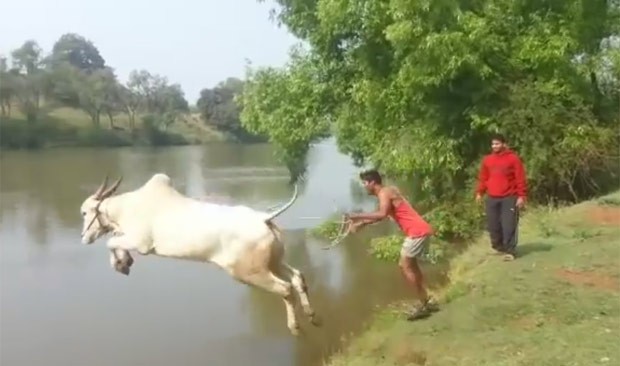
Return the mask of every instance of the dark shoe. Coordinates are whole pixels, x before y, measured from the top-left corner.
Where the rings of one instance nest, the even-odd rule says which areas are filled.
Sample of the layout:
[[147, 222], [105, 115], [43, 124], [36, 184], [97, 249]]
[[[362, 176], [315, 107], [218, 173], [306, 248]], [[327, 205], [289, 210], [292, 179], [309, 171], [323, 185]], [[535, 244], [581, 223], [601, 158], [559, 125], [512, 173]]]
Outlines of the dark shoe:
[[511, 253], [507, 253], [503, 256], [503, 260], [506, 261], [514, 261], [516, 258], [517, 257], [513, 254]]
[[427, 310], [431, 312], [435, 312], [439, 311], [439, 305], [435, 299], [433, 298], [429, 298], [425, 304], [424, 305], [424, 306]]
[[434, 312], [439, 311], [439, 307], [435, 300], [431, 298], [429, 298], [426, 303], [415, 308], [409, 313], [407, 315], [407, 320], [412, 321], [428, 317]]
[[423, 307], [419, 307], [414, 309], [414, 310], [407, 314], [407, 318], [405, 318], [409, 321], [413, 321], [425, 318], [431, 315], [431, 312], [427, 309]]

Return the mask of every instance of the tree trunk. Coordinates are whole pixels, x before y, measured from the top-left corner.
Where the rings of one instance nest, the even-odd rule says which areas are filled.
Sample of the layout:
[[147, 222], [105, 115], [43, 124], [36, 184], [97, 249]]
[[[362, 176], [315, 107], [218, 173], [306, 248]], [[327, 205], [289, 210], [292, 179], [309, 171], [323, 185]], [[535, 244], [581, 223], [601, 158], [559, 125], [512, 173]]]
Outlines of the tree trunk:
[[590, 71], [590, 80], [593, 90], [594, 97], [593, 110], [594, 114], [599, 121], [603, 118], [602, 114], [602, 103], [601, 105], [602, 98], [602, 94], [599, 87], [597, 77], [594, 71]]
[[96, 110], [90, 112], [91, 119], [93, 123], [96, 128], [100, 128], [100, 111]]
[[107, 113], [110, 123], [110, 128], [113, 129], [114, 129], [115, 125], [114, 127], [114, 121], [113, 116], [111, 112], [109, 112]]
[[136, 125], [135, 122], [135, 112], [132, 111], [130, 115], [130, 122], [132, 132], [134, 130], [135, 130]]

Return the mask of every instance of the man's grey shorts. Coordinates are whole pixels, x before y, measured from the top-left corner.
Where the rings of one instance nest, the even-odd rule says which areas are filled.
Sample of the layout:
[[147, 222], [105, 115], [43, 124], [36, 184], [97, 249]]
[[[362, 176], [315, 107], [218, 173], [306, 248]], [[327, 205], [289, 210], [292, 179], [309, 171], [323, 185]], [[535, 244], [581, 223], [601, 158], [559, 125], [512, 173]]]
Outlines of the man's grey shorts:
[[430, 236], [424, 236], [420, 237], [416, 237], [414, 238], [410, 237], [406, 237], [402, 245], [401, 252], [401, 256], [411, 258], [415, 258], [421, 255], [428, 247], [430, 240]]

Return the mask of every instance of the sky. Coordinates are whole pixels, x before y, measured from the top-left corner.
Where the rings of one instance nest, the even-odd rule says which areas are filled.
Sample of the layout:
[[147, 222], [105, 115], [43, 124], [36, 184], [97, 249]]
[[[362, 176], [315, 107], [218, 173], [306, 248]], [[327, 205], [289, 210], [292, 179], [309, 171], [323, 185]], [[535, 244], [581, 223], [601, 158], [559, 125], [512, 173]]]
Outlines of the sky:
[[0, 24], [0, 55], [9, 56], [12, 50], [19, 47], [28, 39], [36, 40], [45, 53], [50, 52], [56, 40], [64, 33], [78, 33], [93, 42], [109, 66], [113, 67], [120, 80], [124, 82], [133, 69], [142, 69], [167, 77], [170, 83], [180, 83], [191, 105], [198, 99], [201, 88], [210, 88], [230, 76], [244, 78], [246, 60], [250, 60], [253, 66], [283, 66], [288, 59], [288, 51], [298, 40], [269, 18], [269, 10], [274, 6], [271, 1], [260, 3], [256, 0], [109, 0], [104, 1], [84, 0], [20, 0], [4, 2], [2, 6], [3, 15]]

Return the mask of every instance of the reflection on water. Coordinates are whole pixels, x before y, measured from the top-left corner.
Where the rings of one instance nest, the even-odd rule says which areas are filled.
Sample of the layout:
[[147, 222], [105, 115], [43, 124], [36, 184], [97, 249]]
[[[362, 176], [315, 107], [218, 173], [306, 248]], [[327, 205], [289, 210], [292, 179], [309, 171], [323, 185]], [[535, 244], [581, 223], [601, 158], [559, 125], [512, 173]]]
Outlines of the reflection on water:
[[196, 197], [212, 195], [229, 197], [231, 201], [264, 208], [287, 201], [292, 193], [285, 168], [276, 163], [268, 146], [219, 144], [203, 147], [92, 149], [61, 149], [37, 152], [3, 152], [1, 159], [0, 245], [1, 285], [1, 365], [8, 365], [300, 365], [317, 365], [339, 346], [341, 337], [359, 329], [375, 307], [407, 295], [396, 266], [371, 259], [366, 252], [368, 240], [362, 235], [330, 251], [320, 250], [322, 244], [308, 237], [305, 229], [319, 222], [304, 217], [328, 217], [334, 209], [369, 208], [376, 204], [360, 191], [355, 192], [357, 171], [346, 157], [339, 155], [332, 144], [326, 143], [312, 149], [308, 178], [300, 188], [300, 199], [276, 221], [286, 232], [287, 260], [306, 274], [311, 302], [323, 321], [323, 327], [313, 328], [300, 311], [299, 318], [305, 334], [296, 339], [287, 333], [284, 304], [276, 296], [239, 284], [212, 265], [139, 255], [129, 278], [110, 269], [103, 240], [87, 247], [79, 243], [81, 220], [79, 206], [83, 199], [96, 188], [105, 174], [124, 177], [120, 191], [137, 188], [156, 172], [166, 172], [181, 192]]

